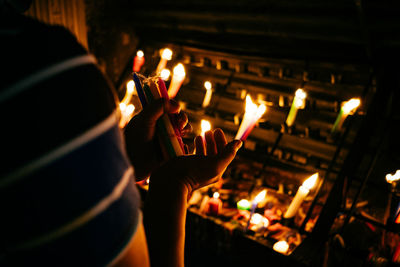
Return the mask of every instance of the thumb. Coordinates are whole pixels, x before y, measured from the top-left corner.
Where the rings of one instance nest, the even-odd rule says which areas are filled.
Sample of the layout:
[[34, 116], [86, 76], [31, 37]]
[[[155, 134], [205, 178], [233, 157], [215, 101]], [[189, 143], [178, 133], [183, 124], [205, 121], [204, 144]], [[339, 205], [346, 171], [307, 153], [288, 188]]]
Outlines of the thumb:
[[218, 153], [216, 156], [216, 161], [218, 172], [223, 172], [226, 168], [231, 162], [235, 157], [237, 152], [241, 147], [242, 145], [242, 141], [240, 140], [233, 140], [233, 141], [227, 144], [223, 150], [222, 153]]
[[139, 115], [141, 120], [143, 120], [143, 123], [147, 125], [148, 126], [153, 126], [155, 125], [157, 120], [165, 113], [178, 113], [180, 110], [179, 104], [176, 102], [172, 100], [167, 100], [163, 98], [160, 98], [148, 104]]

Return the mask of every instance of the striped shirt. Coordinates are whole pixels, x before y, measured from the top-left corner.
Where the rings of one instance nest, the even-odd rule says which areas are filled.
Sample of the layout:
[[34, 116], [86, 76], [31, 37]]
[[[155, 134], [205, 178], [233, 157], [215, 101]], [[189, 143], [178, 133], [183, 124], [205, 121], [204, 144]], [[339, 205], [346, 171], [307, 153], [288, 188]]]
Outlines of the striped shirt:
[[134, 171], [126, 155], [122, 133], [118, 126], [119, 115], [116, 110], [115, 96], [109, 83], [96, 66], [94, 57], [88, 54], [67, 31], [59, 27], [43, 25], [31, 19], [15, 15], [0, 17], [0, 48], [2, 69], [0, 85], [0, 114], [1, 122], [0, 151], [1, 155], [0, 172], [0, 265], [24, 265], [57, 266], [105, 266], [120, 254], [135, 234], [140, 218], [139, 197], [134, 180]]

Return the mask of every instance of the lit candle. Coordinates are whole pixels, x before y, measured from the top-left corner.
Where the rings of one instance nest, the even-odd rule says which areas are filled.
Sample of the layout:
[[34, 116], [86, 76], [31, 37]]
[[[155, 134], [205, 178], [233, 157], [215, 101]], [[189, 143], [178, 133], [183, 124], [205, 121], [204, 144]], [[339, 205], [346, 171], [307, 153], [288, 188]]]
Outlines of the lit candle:
[[251, 203], [246, 199], [241, 199], [241, 200], [237, 202], [237, 208], [240, 210], [248, 210], [250, 209]]
[[284, 240], [276, 242], [273, 246], [273, 250], [282, 254], [286, 254], [287, 253], [289, 248], [289, 244], [285, 241]]
[[265, 189], [259, 193], [255, 198], [252, 203], [250, 216], [246, 227], [246, 231], [249, 228], [252, 217], [259, 202], [261, 202], [265, 198], [267, 190]]
[[135, 85], [133, 80], [131, 80], [127, 82], [126, 87], [126, 92], [124, 97], [121, 102], [122, 104], [123, 102], [126, 106], [130, 102], [135, 88]]
[[138, 50], [134, 59], [133, 70], [135, 72], [139, 72], [145, 61], [144, 54], [142, 50]]
[[354, 114], [354, 113], [361, 103], [360, 99], [356, 98], [353, 98], [348, 101], [346, 101], [342, 103], [340, 111], [333, 126], [331, 130], [331, 133], [334, 133], [341, 129], [342, 126], [344, 122], [348, 115]]
[[400, 180], [400, 170], [397, 170], [393, 176], [391, 173], [387, 174], [385, 178], [388, 183], [393, 185], [393, 183], [395, 183]]
[[173, 74], [171, 82], [168, 90], [168, 94], [170, 98], [174, 98], [178, 92], [185, 78], [186, 72], [185, 74], [185, 69], [183, 65], [183, 64], [180, 63], [176, 65], [173, 70]]
[[167, 48], [161, 50], [161, 57], [158, 65], [156, 70], [156, 74], [159, 75], [164, 68], [166, 67], [167, 61], [171, 60], [172, 59], [172, 55], [173, 53], [171, 49]]
[[169, 79], [170, 75], [170, 70], [168, 69], [162, 69], [160, 75], [162, 79], [162, 80], [167, 81]]
[[119, 105], [121, 112], [121, 118], [119, 123], [119, 127], [122, 128], [124, 128], [128, 122], [129, 122], [132, 117], [135, 107], [133, 104], [126, 105], [125, 103], [120, 103]]
[[247, 95], [246, 98], [245, 114], [241, 123], [238, 131], [235, 138], [244, 141], [250, 133], [259, 119], [260, 119], [265, 112], [267, 107], [263, 104], [262, 104], [258, 106], [252, 102], [250, 95]]
[[209, 105], [211, 100], [212, 94], [212, 86], [211, 82], [207, 81], [204, 84], [205, 90], [206, 88], [206, 92], [203, 102], [202, 107], [205, 108]]
[[286, 120], [286, 125], [290, 127], [291, 126], [292, 126], [295, 120], [297, 113], [298, 109], [304, 109], [305, 105], [305, 100], [307, 96], [306, 92], [302, 89], [300, 88], [296, 90], [294, 99], [293, 100], [288, 116]]
[[212, 195], [214, 196], [208, 201], [208, 214], [212, 215], [217, 216], [219, 212], [219, 210], [222, 206], [222, 202], [219, 198], [220, 193], [216, 192]]
[[284, 215], [284, 218], [289, 219], [287, 218], [291, 218], [295, 216], [300, 206], [308, 194], [310, 190], [314, 187], [318, 178], [318, 173], [315, 173], [306, 180], [299, 188], [288, 209]]
[[211, 129], [211, 125], [209, 121], [207, 120], [202, 119], [201, 122], [201, 135], [204, 139], [205, 132], [209, 131]]

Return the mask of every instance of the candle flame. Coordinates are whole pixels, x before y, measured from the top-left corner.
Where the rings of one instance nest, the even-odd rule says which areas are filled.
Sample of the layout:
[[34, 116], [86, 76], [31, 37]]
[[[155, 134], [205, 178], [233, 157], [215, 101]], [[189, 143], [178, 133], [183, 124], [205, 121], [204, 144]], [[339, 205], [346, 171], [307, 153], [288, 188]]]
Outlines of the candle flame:
[[126, 108], [126, 104], [122, 102], [120, 104], [119, 102], [119, 107], [122, 113], [123, 112], [124, 112]]
[[258, 213], [254, 213], [250, 221], [251, 224], [253, 224], [257, 225], [262, 222], [263, 215], [262, 217], [262, 215]]
[[297, 109], [303, 109], [305, 106], [305, 100], [307, 96], [307, 93], [301, 88], [300, 88], [296, 90], [295, 95], [295, 99], [294, 104]]
[[261, 202], [265, 198], [267, 191], [265, 188], [264, 190], [259, 193], [255, 198], [254, 201], [257, 203]]
[[163, 59], [170, 60], [172, 59], [172, 55], [173, 53], [171, 49], [167, 48], [166, 48], [162, 50], [162, 54], [161, 56]]
[[133, 80], [129, 80], [131, 81], [128, 81], [126, 85], [127, 91], [128, 94], [132, 94], [134, 91], [135, 85]]
[[216, 191], [213, 195], [213, 198], [219, 198], [220, 194], [217, 192]]
[[204, 136], [205, 132], [209, 131], [211, 128], [211, 123], [207, 120], [202, 119], [201, 122], [201, 135]]
[[282, 240], [277, 242], [273, 245], [273, 249], [278, 252], [284, 254], [286, 254], [289, 248], [289, 244], [286, 241]]
[[207, 90], [211, 90], [212, 89], [212, 85], [210, 81], [206, 81], [204, 84], [205, 89]]
[[256, 112], [257, 110], [257, 105], [253, 103], [253, 102], [250, 95], [248, 93], [246, 96], [245, 104], [246, 102], [245, 111], [247, 113], [252, 114]]
[[241, 200], [237, 202], [237, 206], [240, 207], [242, 207], [248, 209], [250, 207], [251, 203], [246, 199], [241, 199]]
[[266, 111], [266, 106], [263, 104], [262, 104], [258, 106], [256, 114], [257, 120], [262, 117], [262, 116]]
[[125, 115], [129, 117], [131, 115], [132, 115], [135, 109], [135, 106], [133, 104], [129, 104], [126, 108], [125, 113]]
[[397, 170], [395, 174], [393, 175], [390, 173], [386, 175], [386, 181], [391, 184], [392, 183], [397, 181], [400, 180], [400, 170]]
[[309, 190], [310, 190], [314, 187], [319, 176], [319, 174], [317, 173], [315, 173], [303, 182], [302, 186]]
[[144, 57], [144, 52], [142, 50], [138, 50], [136, 54], [138, 57]]
[[165, 81], [169, 79], [170, 75], [170, 70], [166, 69], [162, 69], [160, 74], [161, 78]]
[[361, 103], [360, 99], [358, 98], [353, 98], [343, 103], [343, 112], [346, 114], [354, 113], [357, 108], [358, 108]]
[[176, 76], [178, 78], [183, 79], [185, 76], [186, 75], [184, 66], [182, 66], [184, 65], [180, 63], [178, 64], [174, 67], [173, 72], [174, 76]]

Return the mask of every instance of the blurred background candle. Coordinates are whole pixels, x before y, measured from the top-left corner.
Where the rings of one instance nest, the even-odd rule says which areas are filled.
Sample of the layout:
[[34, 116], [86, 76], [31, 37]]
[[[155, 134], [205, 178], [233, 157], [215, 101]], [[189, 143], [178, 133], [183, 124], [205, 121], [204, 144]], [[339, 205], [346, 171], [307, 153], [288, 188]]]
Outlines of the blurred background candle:
[[293, 218], [296, 214], [300, 206], [308, 194], [310, 190], [314, 187], [318, 178], [318, 173], [315, 173], [306, 180], [299, 188], [288, 209], [284, 215], [284, 218], [289, 219], [289, 218]]
[[206, 81], [204, 84], [205, 90], [206, 88], [206, 92], [203, 102], [202, 107], [205, 108], [209, 105], [211, 100], [212, 94], [212, 85], [210, 81]]
[[265, 189], [259, 193], [255, 198], [252, 203], [250, 216], [246, 227], [246, 231], [247, 231], [250, 225], [251, 220], [257, 206], [259, 202], [263, 201], [266, 195], [267, 190]]
[[292, 126], [295, 120], [297, 113], [298, 109], [304, 109], [305, 105], [305, 100], [307, 96], [306, 92], [301, 88], [300, 88], [296, 90], [294, 99], [293, 100], [288, 116], [286, 120], [286, 125], [290, 127], [291, 126]]
[[144, 54], [142, 50], [138, 50], [134, 59], [133, 70], [135, 72], [139, 72], [145, 61]]
[[283, 241], [279, 241], [274, 244], [273, 249], [274, 250], [277, 252], [281, 253], [282, 254], [287, 254], [289, 248], [289, 244], [286, 241], [282, 240]]
[[213, 197], [209, 199], [208, 204], [208, 214], [216, 216], [218, 215], [219, 211], [222, 206], [222, 202], [219, 198], [220, 194], [217, 192], [216, 191], [213, 195]]
[[158, 65], [156, 71], [156, 75], [159, 75], [164, 68], [166, 67], [167, 61], [171, 60], [172, 58], [173, 53], [171, 49], [167, 48], [166, 48], [162, 50], [161, 51], [161, 57]]
[[132, 104], [127, 105], [124, 103], [120, 103], [119, 105], [121, 113], [121, 118], [119, 123], [119, 127], [122, 128], [124, 128], [128, 123], [132, 117], [135, 109], [135, 106]]
[[127, 82], [126, 87], [126, 92], [124, 97], [121, 102], [121, 103], [125, 103], [123, 104], [128, 105], [131, 100], [133, 93], [134, 93], [135, 85], [133, 80], [131, 80]]
[[240, 210], [250, 210], [251, 204], [247, 199], [241, 199], [241, 200], [237, 202], [237, 208]]
[[346, 101], [342, 103], [340, 111], [333, 126], [331, 130], [331, 133], [334, 133], [340, 130], [347, 116], [354, 113], [361, 103], [360, 99], [356, 98], [353, 98], [348, 101]]
[[169, 79], [170, 75], [170, 70], [168, 69], [162, 69], [160, 73], [160, 74], [162, 80], [167, 81]]
[[176, 65], [173, 70], [173, 74], [171, 82], [168, 90], [168, 94], [170, 98], [174, 98], [178, 92], [184, 80], [186, 75], [184, 66], [182, 66], [184, 65], [180, 63]]

